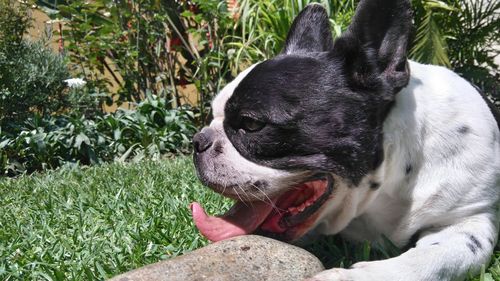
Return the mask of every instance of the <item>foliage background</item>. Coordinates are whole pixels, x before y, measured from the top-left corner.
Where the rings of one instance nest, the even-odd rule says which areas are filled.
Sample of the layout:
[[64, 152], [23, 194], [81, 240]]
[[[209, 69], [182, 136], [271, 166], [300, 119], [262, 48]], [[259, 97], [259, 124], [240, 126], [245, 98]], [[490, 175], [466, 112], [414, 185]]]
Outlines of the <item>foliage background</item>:
[[[281, 51], [288, 30], [295, 16], [310, 2], [320, 2], [329, 12], [334, 38], [338, 36], [346, 29], [354, 12], [357, 1], [349, 0], [312, 1], [308, 0], [226, 1], [207, 0], [158, 2], [154, 1], [130, 1], [126, 3], [101, 0], [90, 3], [79, 0], [60, 7], [60, 11], [53, 16], [69, 18], [68, 49], [72, 61], [80, 66], [82, 70], [89, 69], [92, 76], [86, 78], [104, 83], [97, 73], [112, 69], [117, 73], [113, 77], [120, 86], [117, 101], [140, 100], [148, 91], [171, 100], [174, 107], [182, 103], [179, 88], [187, 84], [195, 84], [199, 97], [202, 121], [209, 110], [209, 102], [216, 93], [241, 70], [256, 62], [271, 58]], [[419, 62], [441, 65], [451, 68], [480, 87], [493, 98], [498, 99], [499, 67], [493, 59], [500, 53], [498, 48], [500, 19], [500, 5], [499, 1], [477, 0], [430, 0], [418, 1], [413, 1], [415, 25], [415, 35], [410, 57]]]
[[[25, 5], [15, 5], [13, 0], [0, 0], [3, 9], [0, 24], [6, 27], [0, 34], [0, 166], [3, 175], [12, 175], [74, 163], [93, 164], [111, 161], [189, 152], [189, 141], [196, 129], [210, 121], [210, 102], [214, 95], [242, 70], [253, 63], [273, 57], [281, 51], [288, 30], [295, 17], [311, 0], [219, 1], [213, 0], [175, 1], [132, 0], [126, 1], [99, 0], [93, 1], [78, 0], [67, 2], [37, 2], [50, 10], [51, 17], [62, 26], [56, 33], [62, 53], [55, 54], [44, 46], [44, 42], [30, 42], [22, 38], [30, 24], [29, 14]], [[500, 50], [494, 46], [499, 43], [500, 1], [423, 0], [413, 2], [415, 17], [415, 36], [410, 55], [413, 60], [450, 67], [478, 86], [494, 101], [499, 102], [499, 67], [494, 60]], [[328, 10], [334, 38], [347, 28], [356, 6], [356, 0], [323, 0], [319, 2]], [[110, 114], [103, 112], [103, 104], [127, 102], [132, 105], [133, 114], [122, 109]], [[183, 97], [183, 89], [188, 85], [194, 86], [198, 96], [196, 105], [186, 106]], [[82, 89], [71, 89], [62, 82], [71, 76], [84, 78], [87, 83]]]

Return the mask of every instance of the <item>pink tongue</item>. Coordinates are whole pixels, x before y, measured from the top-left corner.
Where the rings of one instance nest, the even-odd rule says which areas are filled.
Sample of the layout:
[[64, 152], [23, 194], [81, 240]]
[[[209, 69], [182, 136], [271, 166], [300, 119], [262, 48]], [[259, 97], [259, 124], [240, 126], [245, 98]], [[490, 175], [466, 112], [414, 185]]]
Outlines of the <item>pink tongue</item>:
[[226, 213], [222, 217], [212, 216], [208, 216], [202, 206], [197, 201], [190, 204], [194, 221], [201, 234], [211, 241], [215, 242], [236, 236], [249, 234], [255, 231], [272, 211], [272, 205], [268, 202], [251, 202], [246, 203], [238, 202]]

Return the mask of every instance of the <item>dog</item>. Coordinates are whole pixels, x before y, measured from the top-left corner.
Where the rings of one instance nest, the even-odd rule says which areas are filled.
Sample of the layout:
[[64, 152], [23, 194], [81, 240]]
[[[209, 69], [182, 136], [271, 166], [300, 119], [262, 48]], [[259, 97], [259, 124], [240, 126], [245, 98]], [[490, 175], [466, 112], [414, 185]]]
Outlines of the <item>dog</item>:
[[298, 241], [312, 232], [327, 235], [338, 234], [356, 241], [381, 241], [386, 238], [399, 247], [411, 246], [401, 255], [386, 260], [356, 263], [349, 269], [334, 268], [317, 274], [310, 280], [462, 280], [488, 263], [497, 242], [499, 223], [500, 159], [499, 115], [493, 106], [470, 84], [449, 69], [409, 61], [407, 53], [411, 28], [411, 7], [408, 0], [361, 0], [350, 25], [341, 36], [333, 41], [326, 11], [318, 4], [308, 5], [294, 20], [281, 53], [273, 58], [256, 64], [243, 71], [213, 99], [213, 121], [194, 136], [194, 162], [198, 176], [204, 184], [225, 196], [236, 199], [235, 205], [223, 216], [208, 216], [198, 202], [191, 205], [194, 222], [202, 234], [210, 240], [217, 241], [240, 235], [256, 233], [287, 241]]

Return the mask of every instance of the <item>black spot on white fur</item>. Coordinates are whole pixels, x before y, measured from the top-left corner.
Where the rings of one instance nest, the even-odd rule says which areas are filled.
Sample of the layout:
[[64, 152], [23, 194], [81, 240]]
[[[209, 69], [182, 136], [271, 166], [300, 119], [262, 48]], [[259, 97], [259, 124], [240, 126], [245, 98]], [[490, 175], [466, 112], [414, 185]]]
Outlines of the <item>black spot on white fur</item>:
[[413, 168], [412, 164], [407, 164], [405, 167], [405, 174], [408, 175], [412, 172]]
[[259, 180], [255, 182], [252, 184], [255, 188], [262, 190], [265, 189], [269, 187], [269, 183], [267, 181], [261, 180]]
[[470, 236], [469, 234], [469, 238], [474, 245], [478, 248], [481, 249], [483, 248], [481, 243], [480, 242], [475, 236], [471, 234]]
[[470, 129], [467, 125], [464, 125], [462, 126], [458, 129], [459, 134], [460, 133], [461, 134], [465, 134], [469, 133]]
[[376, 182], [370, 182], [370, 189], [378, 189], [380, 187], [380, 183]]
[[467, 246], [473, 254], [476, 254], [478, 250], [478, 249], [482, 249], [483, 247], [481, 243], [475, 236], [471, 234], [467, 234], [468, 238], [470, 242], [467, 242], [466, 244]]
[[473, 254], [476, 254], [477, 250], [477, 248], [474, 244], [470, 243], [466, 243], [467, 246]]
[[215, 142], [213, 149], [213, 150], [215, 154], [214, 156], [216, 157], [218, 155], [223, 153], [224, 152], [223, 147], [223, 145], [219, 142]]

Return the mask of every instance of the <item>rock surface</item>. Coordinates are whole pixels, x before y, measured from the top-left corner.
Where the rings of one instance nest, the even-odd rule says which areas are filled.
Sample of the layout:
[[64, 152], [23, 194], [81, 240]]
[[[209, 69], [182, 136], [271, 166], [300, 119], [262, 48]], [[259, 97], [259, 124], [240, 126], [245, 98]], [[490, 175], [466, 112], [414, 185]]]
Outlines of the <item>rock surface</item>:
[[287, 280], [302, 280], [315, 274], [324, 269], [320, 261], [310, 253], [297, 247], [272, 239], [254, 235], [241, 236], [211, 244], [205, 247], [175, 258], [143, 267], [114, 277], [110, 281], [143, 281], [147, 280], [190, 281], [203, 281], [207, 280], [216, 281], [230, 281], [237, 280], [242, 281]]

